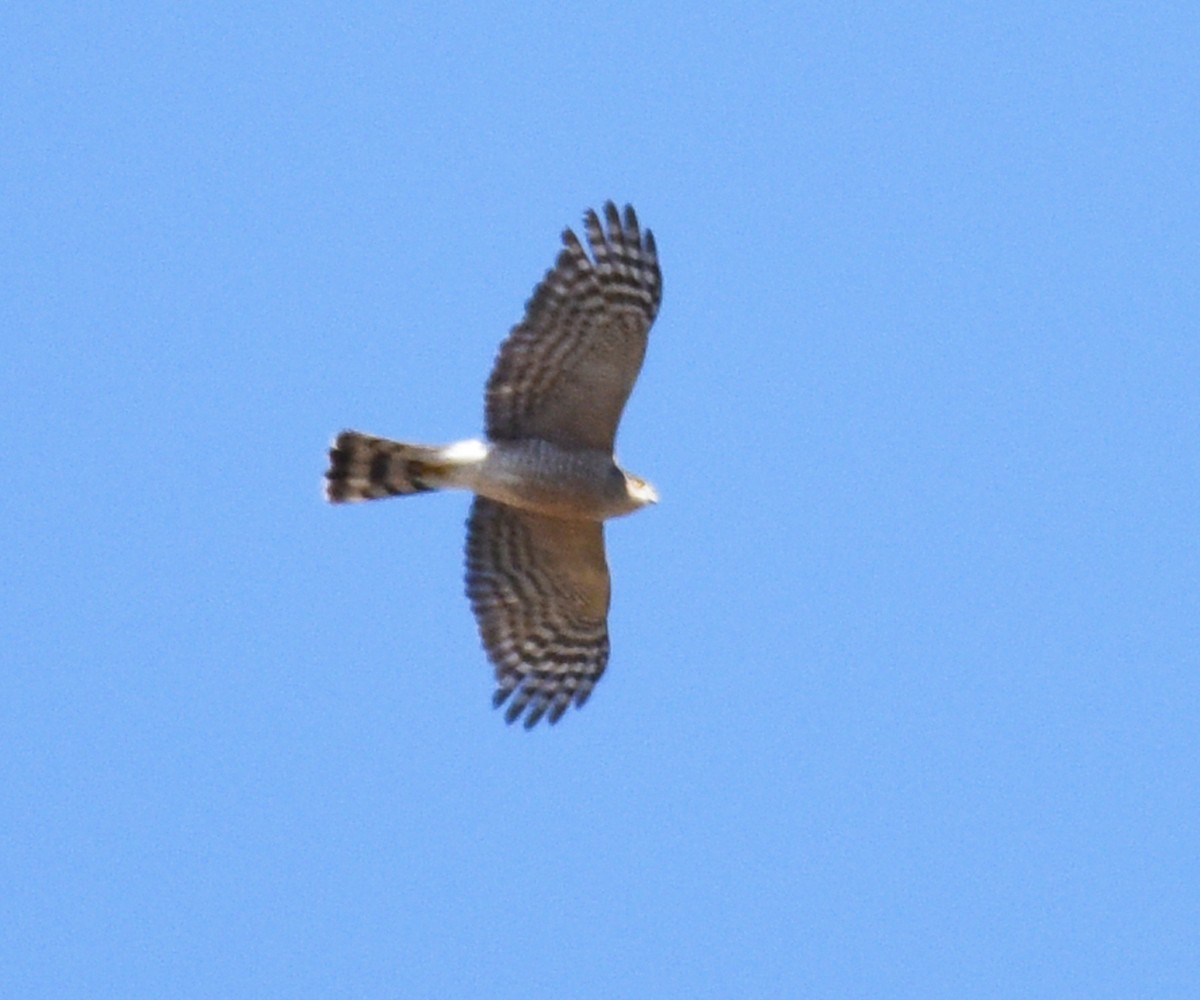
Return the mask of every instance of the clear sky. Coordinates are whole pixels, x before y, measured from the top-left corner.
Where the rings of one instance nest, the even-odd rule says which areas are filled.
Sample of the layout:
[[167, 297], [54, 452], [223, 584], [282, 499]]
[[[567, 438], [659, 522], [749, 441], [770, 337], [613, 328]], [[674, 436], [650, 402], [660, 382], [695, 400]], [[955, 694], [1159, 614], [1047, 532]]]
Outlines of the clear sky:
[[[0, 622], [0, 995], [11, 997], [1200, 997], [1200, 18], [1193, 4], [311, 4], [17, 4], [0, 13], [0, 408], [6, 470]], [[658, 486], [662, 504], [610, 526], [612, 662], [586, 709], [528, 734], [490, 709], [492, 681], [462, 589], [463, 494], [332, 509], [319, 498], [326, 445], [342, 427], [436, 443], [481, 432], [482, 387], [497, 346], [556, 252], [561, 229], [607, 198], [633, 203], [661, 249], [665, 300], [619, 440], [621, 461]]]

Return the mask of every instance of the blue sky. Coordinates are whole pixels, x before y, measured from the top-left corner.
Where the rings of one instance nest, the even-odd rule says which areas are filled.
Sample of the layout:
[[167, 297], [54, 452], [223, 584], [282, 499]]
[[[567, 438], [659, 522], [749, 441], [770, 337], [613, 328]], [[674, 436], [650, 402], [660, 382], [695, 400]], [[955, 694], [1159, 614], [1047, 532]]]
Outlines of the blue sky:
[[[0, 18], [0, 388], [6, 468], [0, 661], [0, 994], [27, 997], [1189, 997], [1200, 995], [1200, 253], [1200, 23], [1192, 5], [593, 5], [213, 4], [198, 6], [10, 4]], [[610, 527], [612, 662], [587, 708], [531, 733], [503, 725], [462, 588], [463, 495], [336, 509], [318, 496], [326, 445], [341, 427], [431, 442], [478, 434], [489, 363], [570, 223], [608, 198], [633, 203], [661, 249], [665, 301], [619, 441], [622, 462], [657, 485], [662, 504]]]

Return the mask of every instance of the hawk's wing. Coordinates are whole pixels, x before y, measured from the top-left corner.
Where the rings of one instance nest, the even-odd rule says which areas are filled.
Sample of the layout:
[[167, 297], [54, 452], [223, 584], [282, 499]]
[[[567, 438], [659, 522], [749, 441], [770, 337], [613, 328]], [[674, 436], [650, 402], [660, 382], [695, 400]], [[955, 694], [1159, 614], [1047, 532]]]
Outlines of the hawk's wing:
[[613, 202], [605, 204], [606, 229], [594, 211], [586, 212], [585, 223], [591, 258], [570, 228], [563, 233], [563, 249], [527, 304], [525, 316], [502, 344], [486, 391], [486, 430], [492, 440], [539, 437], [567, 447], [590, 447], [612, 451], [620, 416], [642, 365], [649, 330], [661, 302], [661, 277], [653, 235], [640, 232], [633, 208], [627, 205], [623, 222]]
[[524, 725], [532, 728], [547, 711], [553, 724], [573, 701], [581, 707], [605, 669], [610, 649], [606, 623], [611, 589], [601, 522], [557, 519], [526, 512], [477, 496], [469, 518], [467, 542], [467, 590], [485, 649], [495, 668], [498, 685], [494, 700], [497, 707], [513, 696], [505, 717], [510, 724], [529, 708]]

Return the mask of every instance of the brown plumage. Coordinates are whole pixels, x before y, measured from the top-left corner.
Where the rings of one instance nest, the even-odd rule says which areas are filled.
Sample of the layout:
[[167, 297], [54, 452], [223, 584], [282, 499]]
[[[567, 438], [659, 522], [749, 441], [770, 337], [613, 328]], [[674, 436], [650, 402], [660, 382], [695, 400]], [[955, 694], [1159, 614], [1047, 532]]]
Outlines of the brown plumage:
[[467, 525], [467, 589], [483, 644], [497, 672], [496, 706], [507, 702], [506, 718], [532, 727], [544, 716], [555, 723], [572, 703], [581, 707], [606, 668], [609, 652], [607, 621], [611, 583], [604, 551], [603, 522], [658, 500], [649, 484], [617, 467], [612, 455], [619, 420], [642, 365], [650, 328], [661, 302], [661, 277], [653, 234], [642, 231], [631, 206], [621, 215], [611, 201], [604, 206], [604, 221], [592, 210], [584, 215], [589, 252], [570, 229], [563, 232], [563, 249], [527, 303], [525, 316], [502, 344], [486, 389], [486, 441], [464, 441], [441, 447], [405, 444], [346, 430], [332, 446], [325, 494], [335, 504], [447, 488], [465, 488], [477, 494]]

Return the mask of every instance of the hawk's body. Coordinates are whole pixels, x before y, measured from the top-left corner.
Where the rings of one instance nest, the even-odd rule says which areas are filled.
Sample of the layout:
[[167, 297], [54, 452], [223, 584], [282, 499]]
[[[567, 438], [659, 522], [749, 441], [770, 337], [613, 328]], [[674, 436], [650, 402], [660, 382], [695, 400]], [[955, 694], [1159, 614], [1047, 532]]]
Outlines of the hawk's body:
[[610, 590], [601, 523], [658, 500], [651, 486], [617, 466], [612, 453], [619, 419], [642, 364], [647, 336], [661, 300], [661, 281], [653, 235], [640, 232], [634, 210], [627, 206], [623, 221], [612, 203], [605, 205], [606, 229], [593, 211], [584, 216], [591, 258], [570, 229], [563, 233], [564, 248], [528, 303], [525, 317], [503, 342], [485, 396], [487, 441], [467, 440], [439, 448], [406, 444], [347, 431], [340, 434], [330, 452], [327, 497], [337, 503], [449, 488], [467, 489], [477, 494], [468, 523], [467, 587], [484, 645], [497, 671], [497, 705], [514, 696], [506, 714], [510, 723], [528, 709], [524, 724], [532, 727], [546, 712], [554, 723], [572, 702], [581, 707], [606, 667], [609, 649], [606, 621]]
[[626, 474], [616, 465], [611, 454], [595, 449], [571, 450], [540, 439], [493, 442], [468, 440], [445, 446], [411, 445], [348, 431], [339, 435], [332, 450], [327, 497], [336, 503], [441, 489], [464, 489], [513, 507], [557, 517], [598, 521], [629, 513], [643, 505], [630, 495]]

